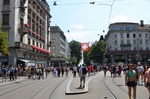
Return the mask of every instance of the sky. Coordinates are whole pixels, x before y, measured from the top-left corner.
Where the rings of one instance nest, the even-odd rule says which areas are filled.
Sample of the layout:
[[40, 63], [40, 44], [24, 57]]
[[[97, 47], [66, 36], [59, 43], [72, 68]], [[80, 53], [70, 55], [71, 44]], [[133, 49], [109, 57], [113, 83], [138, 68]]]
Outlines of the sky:
[[[150, 12], [149, 14], [150, 6], [150, 0], [57, 0], [51, 1], [53, 0], [47, 0], [47, 1], [50, 6], [50, 13], [52, 17], [51, 20], [51, 26], [59, 26], [60, 28], [64, 33], [68, 41], [69, 42], [73, 40], [81, 42], [89, 42], [91, 43], [96, 41], [99, 40], [100, 36], [101, 35], [105, 36], [106, 35], [108, 30], [111, 23], [122, 22], [131, 22], [140, 23], [140, 20], [144, 20], [144, 24], [150, 24]], [[56, 1], [57, 5], [58, 6], [53, 6], [54, 1]], [[90, 2], [95, 2], [95, 4], [90, 4]]]

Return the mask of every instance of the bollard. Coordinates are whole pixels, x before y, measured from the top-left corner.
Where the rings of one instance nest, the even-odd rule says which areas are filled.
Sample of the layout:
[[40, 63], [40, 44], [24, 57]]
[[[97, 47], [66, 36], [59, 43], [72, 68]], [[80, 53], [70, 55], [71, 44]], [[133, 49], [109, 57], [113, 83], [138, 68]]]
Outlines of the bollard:
[[107, 99], [107, 97], [104, 97], [104, 99]]

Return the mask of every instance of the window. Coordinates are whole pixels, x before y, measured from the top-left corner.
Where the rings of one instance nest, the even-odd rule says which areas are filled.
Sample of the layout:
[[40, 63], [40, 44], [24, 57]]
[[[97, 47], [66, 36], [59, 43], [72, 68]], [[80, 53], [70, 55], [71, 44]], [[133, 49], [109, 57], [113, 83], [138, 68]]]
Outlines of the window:
[[143, 44], [141, 39], [140, 41], [139, 39], [139, 44], [142, 45]]
[[133, 45], [136, 45], [136, 41], [138, 40], [133, 40]]
[[117, 40], [113, 41], [115, 42], [115, 45], [117, 45]]
[[51, 50], [55, 50], [55, 45], [53, 45]]
[[136, 34], [133, 34], [133, 38], [136, 38]]
[[32, 42], [32, 45], [35, 45], [34, 39]]
[[121, 40], [121, 44], [124, 44], [124, 40]]
[[145, 42], [146, 45], [148, 45], [148, 39], [146, 39]]
[[127, 34], [127, 38], [131, 37], [129, 36], [131, 35]]
[[146, 50], [149, 50], [149, 47], [147, 45]]
[[38, 46], [38, 42], [36, 42], [36, 46]]
[[142, 34], [139, 34], [139, 38], [143, 37], [142, 36]]
[[9, 25], [9, 14], [3, 14], [3, 25]]
[[145, 38], [148, 38], [148, 34], [145, 34]]
[[127, 40], [127, 44], [130, 44], [130, 40]]
[[10, 4], [10, 0], [3, 0], [3, 4], [5, 5], [9, 5]]
[[126, 30], [130, 30], [130, 28], [128, 27], [126, 27]]
[[114, 34], [114, 38], [117, 38], [117, 34]]
[[119, 30], [124, 30], [123, 27], [120, 27]]
[[28, 45], [30, 45], [30, 38], [28, 38]]
[[123, 38], [123, 34], [120, 34], [120, 37]]

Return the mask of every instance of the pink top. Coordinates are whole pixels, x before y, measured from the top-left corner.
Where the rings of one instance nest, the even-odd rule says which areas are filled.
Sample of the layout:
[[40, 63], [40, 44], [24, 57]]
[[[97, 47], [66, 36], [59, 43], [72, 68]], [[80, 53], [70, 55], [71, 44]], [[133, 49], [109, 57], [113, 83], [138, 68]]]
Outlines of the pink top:
[[146, 78], [149, 79], [150, 79], [150, 71], [146, 71], [145, 74]]
[[150, 82], [150, 71], [148, 70], [145, 72], [145, 76], [147, 80], [147, 82]]

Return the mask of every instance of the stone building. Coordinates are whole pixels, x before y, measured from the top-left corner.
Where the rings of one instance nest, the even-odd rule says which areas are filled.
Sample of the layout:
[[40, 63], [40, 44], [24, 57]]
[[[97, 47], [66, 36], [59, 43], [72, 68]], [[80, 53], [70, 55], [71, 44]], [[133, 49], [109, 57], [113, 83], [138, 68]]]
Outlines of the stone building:
[[144, 24], [144, 22], [142, 19], [139, 25], [139, 23], [135, 23], [123, 22], [110, 24], [108, 33], [107, 34], [105, 40], [106, 38], [106, 55], [105, 55], [107, 59], [107, 63], [109, 63], [113, 64], [121, 62], [126, 64], [131, 63], [136, 63], [141, 62], [139, 63], [145, 64], [149, 63], [150, 59], [150, 25], [148, 24]]
[[0, 0], [0, 19], [2, 22], [2, 28], [3, 30], [8, 32], [8, 36], [9, 46], [10, 55], [8, 57], [4, 55], [1, 54], [0, 57], [0, 61], [2, 64], [15, 65], [19, 65], [38, 66], [46, 66], [48, 62], [47, 60], [47, 56], [48, 58], [50, 54], [50, 19], [51, 17], [50, 12], [50, 8], [46, 0]]
[[59, 26], [51, 26], [51, 52], [52, 58], [51, 60], [52, 64], [55, 63], [59, 63], [59, 67], [61, 64], [65, 64], [69, 61], [65, 60], [68, 59], [70, 56], [70, 50], [68, 42], [66, 36], [65, 36], [63, 31], [61, 30]]

